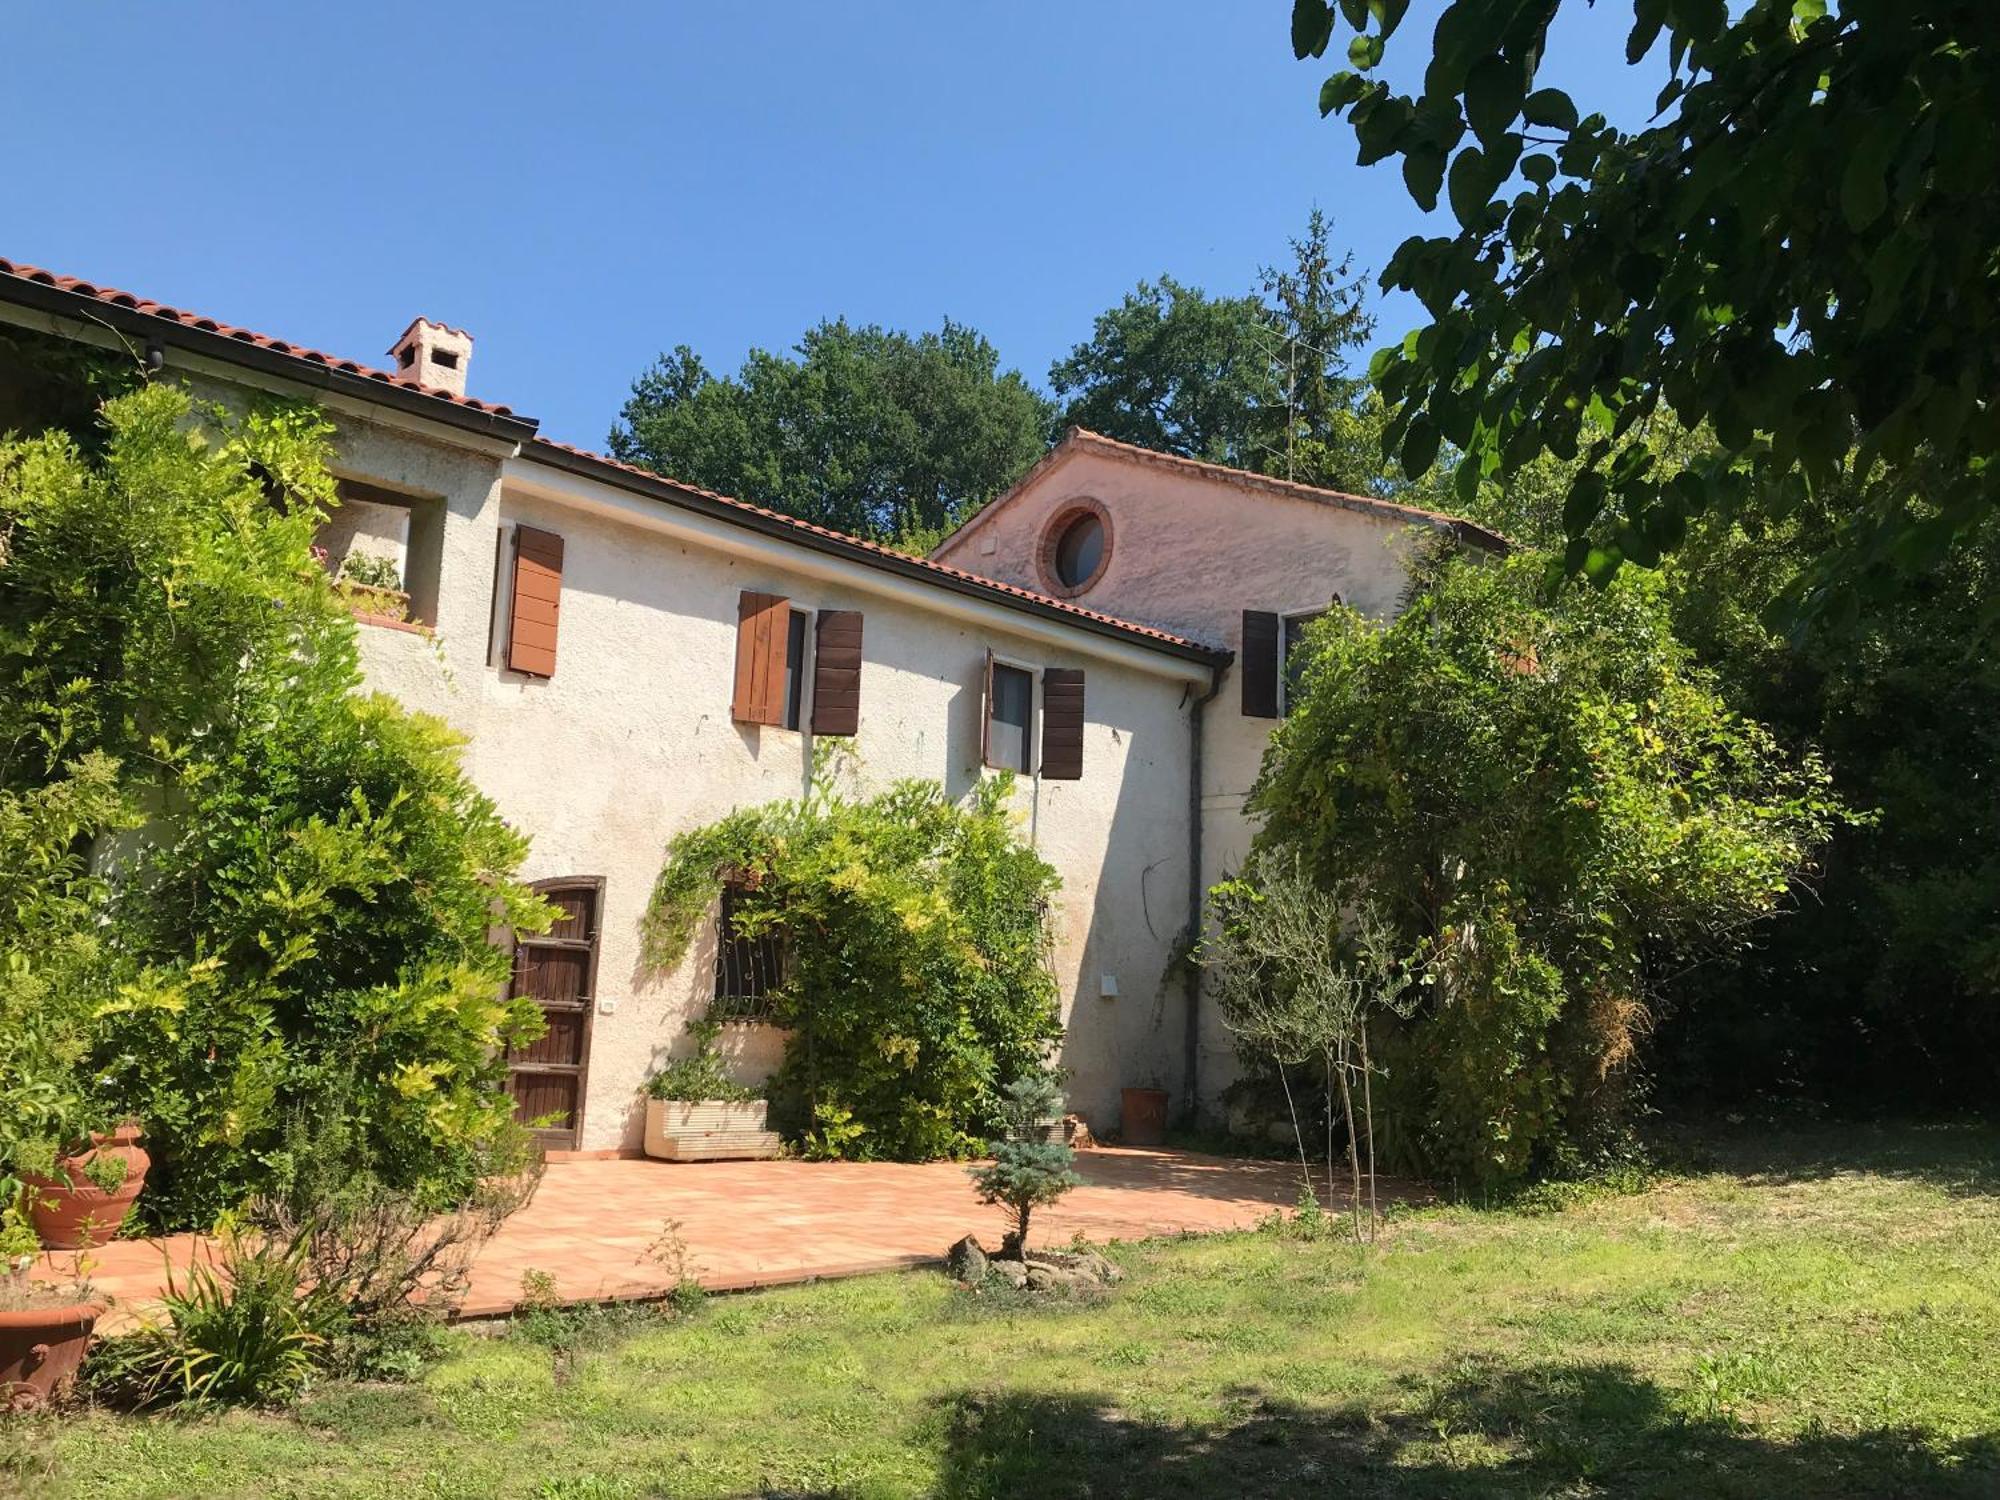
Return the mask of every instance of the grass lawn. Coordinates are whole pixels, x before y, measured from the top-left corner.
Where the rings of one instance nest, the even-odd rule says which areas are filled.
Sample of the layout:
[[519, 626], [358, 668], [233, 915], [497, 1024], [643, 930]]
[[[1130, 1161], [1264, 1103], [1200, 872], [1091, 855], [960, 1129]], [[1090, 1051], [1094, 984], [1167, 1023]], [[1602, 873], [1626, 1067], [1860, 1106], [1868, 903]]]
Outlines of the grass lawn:
[[710, 1496], [766, 1492], [854, 1496], [1625, 1495], [1674, 1497], [2000, 1495], [2000, 1131], [1946, 1128], [1771, 1134], [1711, 1145], [1711, 1164], [1629, 1196], [1592, 1198], [1552, 1212], [1429, 1209], [1395, 1220], [1377, 1251], [1261, 1233], [1118, 1247], [1130, 1277], [1107, 1301], [1049, 1306], [957, 1290], [940, 1274], [910, 1273], [710, 1301], [686, 1320], [631, 1327], [575, 1351], [460, 1333], [421, 1385], [321, 1388], [294, 1414], [139, 1420], [100, 1413], [0, 1428], [15, 1467], [0, 1489], [104, 1497]]

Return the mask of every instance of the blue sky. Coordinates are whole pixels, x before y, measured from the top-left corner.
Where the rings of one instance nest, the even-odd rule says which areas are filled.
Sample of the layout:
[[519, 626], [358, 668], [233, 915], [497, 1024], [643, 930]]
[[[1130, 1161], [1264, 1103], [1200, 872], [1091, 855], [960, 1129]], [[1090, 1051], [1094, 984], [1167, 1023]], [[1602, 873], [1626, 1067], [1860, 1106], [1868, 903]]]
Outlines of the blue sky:
[[[1333, 64], [1291, 60], [1287, 0], [948, 4], [349, 4], [31, 4], [11, 7], [0, 77], [0, 128], [10, 147], [0, 254], [95, 280], [372, 363], [417, 313], [466, 327], [477, 337], [470, 389], [542, 419], [547, 435], [599, 447], [632, 379], [660, 350], [685, 341], [726, 370], [753, 344], [783, 348], [821, 316], [928, 329], [948, 315], [979, 328], [1037, 384], [1103, 308], [1162, 270], [1215, 291], [1246, 290], [1317, 203], [1371, 272], [1422, 222], [1392, 165], [1360, 170], [1347, 127], [1317, 119], [1316, 86]], [[1543, 75], [1592, 108], [1620, 89], [1628, 116], [1661, 80], [1622, 69], [1630, 7], [1611, 0], [1564, 20]], [[1397, 42], [1405, 69], [1420, 65], [1439, 0], [1418, 0]], [[1382, 307], [1383, 341], [1420, 320], [1413, 303]]]

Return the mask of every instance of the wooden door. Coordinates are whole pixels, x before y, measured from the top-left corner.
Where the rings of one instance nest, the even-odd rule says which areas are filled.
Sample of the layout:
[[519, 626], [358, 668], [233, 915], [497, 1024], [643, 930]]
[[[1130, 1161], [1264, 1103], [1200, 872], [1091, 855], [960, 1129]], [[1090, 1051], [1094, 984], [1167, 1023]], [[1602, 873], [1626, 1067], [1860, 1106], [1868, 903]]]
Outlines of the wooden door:
[[547, 1031], [538, 1040], [508, 1049], [508, 1089], [515, 1101], [515, 1119], [532, 1126], [545, 1149], [577, 1149], [581, 1140], [596, 976], [603, 883], [600, 877], [538, 882], [535, 888], [558, 909], [559, 917], [546, 934], [518, 938], [509, 994], [531, 998], [540, 1006], [547, 1022]]

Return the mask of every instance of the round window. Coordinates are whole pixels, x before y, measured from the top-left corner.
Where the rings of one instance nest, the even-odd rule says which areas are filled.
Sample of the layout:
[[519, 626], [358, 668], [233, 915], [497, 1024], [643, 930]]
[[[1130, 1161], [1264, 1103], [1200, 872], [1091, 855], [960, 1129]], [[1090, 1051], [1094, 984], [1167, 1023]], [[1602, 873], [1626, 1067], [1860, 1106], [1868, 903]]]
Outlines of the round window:
[[1080, 589], [1093, 580], [1103, 561], [1105, 540], [1103, 523], [1096, 514], [1085, 512], [1072, 519], [1059, 536], [1054, 553], [1054, 571], [1065, 588]]

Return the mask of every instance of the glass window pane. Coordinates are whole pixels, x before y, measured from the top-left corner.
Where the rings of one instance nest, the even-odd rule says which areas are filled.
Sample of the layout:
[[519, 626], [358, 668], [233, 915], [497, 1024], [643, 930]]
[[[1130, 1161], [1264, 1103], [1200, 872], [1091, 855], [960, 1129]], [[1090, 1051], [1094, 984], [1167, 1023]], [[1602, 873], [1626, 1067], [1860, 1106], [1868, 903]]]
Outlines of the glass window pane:
[[988, 741], [989, 760], [993, 765], [1025, 772], [1028, 767], [1028, 750], [1032, 695], [1032, 677], [1025, 671], [996, 663], [993, 668], [992, 702]]
[[1104, 538], [1102, 524], [1095, 515], [1084, 515], [1071, 523], [1059, 539], [1056, 554], [1057, 575], [1065, 586], [1075, 588], [1091, 577], [1102, 559]]
[[1305, 658], [1299, 651], [1308, 626], [1323, 615], [1322, 611], [1309, 614], [1286, 617], [1283, 622], [1282, 660], [1284, 691], [1284, 711], [1289, 712], [1291, 700], [1302, 679]]
[[785, 664], [785, 708], [784, 727], [795, 729], [800, 728], [806, 645], [807, 613], [795, 610], [789, 613], [787, 645]]

